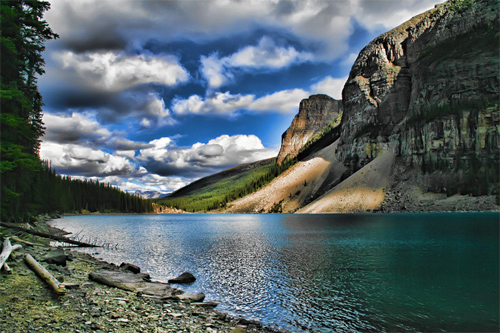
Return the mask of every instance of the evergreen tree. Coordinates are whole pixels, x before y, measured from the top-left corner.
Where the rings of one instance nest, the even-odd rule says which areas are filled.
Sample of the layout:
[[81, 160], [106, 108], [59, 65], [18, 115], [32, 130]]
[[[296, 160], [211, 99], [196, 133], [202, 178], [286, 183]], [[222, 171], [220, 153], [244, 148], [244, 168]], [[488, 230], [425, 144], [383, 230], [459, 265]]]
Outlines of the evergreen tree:
[[1, 200], [1, 218], [9, 220], [27, 218], [36, 192], [33, 187], [37, 174], [40, 170], [40, 161], [38, 155], [40, 139], [44, 132], [44, 128], [41, 118], [42, 99], [37, 86], [37, 75], [43, 74], [44, 61], [41, 54], [45, 48], [43, 42], [59, 37], [49, 27], [46, 21], [42, 20], [43, 14], [51, 6], [45, 1], [11, 0], [1, 1], [1, 107], [0, 124], [1, 128], [0, 147]]

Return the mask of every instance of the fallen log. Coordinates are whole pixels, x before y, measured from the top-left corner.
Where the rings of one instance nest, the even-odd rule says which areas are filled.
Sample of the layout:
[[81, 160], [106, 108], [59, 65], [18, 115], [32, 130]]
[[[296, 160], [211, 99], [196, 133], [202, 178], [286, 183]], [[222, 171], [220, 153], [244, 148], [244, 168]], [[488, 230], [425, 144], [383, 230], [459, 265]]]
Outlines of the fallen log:
[[4, 226], [5, 227], [23, 231], [24, 232], [28, 233], [42, 237], [54, 240], [79, 246], [80, 247], [100, 247], [100, 246], [70, 239], [65, 237], [46, 233], [24, 228], [12, 223], [0, 222], [0, 226]]
[[11, 239], [19, 243], [21, 243], [25, 244], [29, 246], [35, 246], [35, 245], [39, 246], [43, 246], [45, 245], [33, 243], [19, 238], [15, 236], [12, 236]]
[[6, 237], [3, 243], [3, 248], [1, 253], [0, 254], [0, 268], [4, 265], [6, 261], [12, 252], [23, 247], [19, 244], [11, 245], [10, 241], [10, 237]]
[[30, 254], [26, 254], [25, 260], [28, 266], [54, 290], [58, 294], [63, 294], [67, 292], [63, 284], [60, 282], [49, 272], [34, 259]]

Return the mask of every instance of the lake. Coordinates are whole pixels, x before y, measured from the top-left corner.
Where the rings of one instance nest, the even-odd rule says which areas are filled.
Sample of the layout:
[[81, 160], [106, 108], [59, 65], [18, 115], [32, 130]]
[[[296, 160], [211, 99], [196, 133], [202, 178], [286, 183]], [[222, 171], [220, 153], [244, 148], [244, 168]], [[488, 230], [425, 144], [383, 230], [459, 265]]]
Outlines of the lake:
[[207, 300], [221, 302], [217, 309], [232, 315], [256, 320], [295, 332], [400, 331], [499, 331], [499, 213], [422, 213], [418, 214], [340, 214], [318, 215], [270, 214], [238, 215], [208, 214], [150, 215], [104, 215], [70, 216], [52, 221], [52, 225], [94, 242], [112, 244], [111, 248], [83, 249], [99, 258], [112, 263], [130, 262], [139, 266], [156, 280], [166, 281], [185, 271], [193, 273], [197, 279], [192, 285], [179, 287], [187, 292], [204, 291]]

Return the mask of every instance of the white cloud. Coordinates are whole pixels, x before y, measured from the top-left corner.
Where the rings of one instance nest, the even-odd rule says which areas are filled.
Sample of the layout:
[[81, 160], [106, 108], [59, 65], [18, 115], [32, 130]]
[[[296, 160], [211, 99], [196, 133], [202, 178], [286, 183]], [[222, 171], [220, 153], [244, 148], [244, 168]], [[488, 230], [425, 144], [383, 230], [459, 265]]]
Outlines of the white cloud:
[[279, 69], [290, 66], [291, 64], [300, 63], [313, 60], [313, 54], [306, 52], [299, 52], [293, 47], [284, 47], [276, 45], [273, 39], [266, 36], [264, 36], [259, 42], [257, 46], [248, 46], [229, 56], [221, 59], [224, 64], [229, 67], [241, 67], [262, 69], [261, 68]]
[[382, 27], [385, 30], [393, 28], [408, 20], [412, 17], [432, 8], [438, 3], [443, 1], [429, 0], [417, 0], [395, 1], [384, 1], [362, 0], [359, 3], [353, 16], [362, 24], [367, 28], [371, 30]]
[[222, 92], [217, 92], [209, 97], [203, 98], [198, 95], [193, 95], [186, 99], [174, 99], [172, 103], [172, 109], [177, 115], [194, 114], [205, 114], [209, 113], [214, 114], [232, 114], [241, 109], [246, 109], [254, 100], [254, 95], [243, 95], [239, 94], [233, 95], [229, 92], [221, 93]]
[[235, 68], [241, 68], [247, 70], [258, 70], [262, 69], [271, 70], [276, 70], [288, 67], [293, 64], [298, 64], [314, 60], [313, 54], [308, 52], [299, 52], [293, 46], [285, 47], [276, 45], [274, 40], [264, 35], [256, 46], [246, 46], [235, 53], [226, 57], [219, 58], [217, 54], [213, 54], [207, 57], [202, 56], [200, 60], [201, 64], [200, 70], [203, 76], [207, 81], [210, 88], [218, 88], [231, 82], [235, 75], [230, 71]]
[[172, 56], [168, 56], [156, 57], [144, 55], [132, 56], [126, 56], [120, 53], [110, 51], [99, 53], [98, 52], [83, 54], [77, 54], [71, 51], [66, 51], [56, 54], [65, 70], [69, 73], [69, 70], [74, 70], [78, 78], [89, 88], [94, 90], [119, 91], [142, 84], [151, 83], [156, 83], [171, 86], [188, 81], [189, 77], [189, 73], [180, 65], [177, 59]]
[[310, 95], [309, 92], [305, 91], [301, 89], [294, 89], [290, 90], [286, 90], [267, 95], [255, 100], [249, 107], [250, 110], [259, 111], [259, 112], [266, 111], [276, 111], [284, 113], [290, 113], [298, 111], [299, 104], [302, 99], [306, 98]]
[[140, 123], [141, 127], [146, 128], [152, 127], [151, 126], [151, 121], [146, 118], [143, 118]]
[[42, 160], [50, 160], [53, 166], [62, 173], [72, 174], [95, 175], [120, 175], [129, 174], [133, 172], [135, 168], [126, 157], [109, 154], [103, 151], [82, 146], [75, 144], [63, 144], [52, 142], [42, 142], [40, 150], [40, 156]]
[[342, 91], [346, 81], [347, 81], [347, 77], [341, 78], [333, 78], [330, 76], [328, 76], [319, 82], [311, 86], [310, 91], [311, 94], [324, 94], [328, 95], [333, 98], [338, 100], [342, 99]]
[[152, 147], [143, 149], [140, 150], [140, 155], [138, 159], [144, 160], [148, 158], [151, 158], [155, 160], [161, 160], [167, 157], [168, 151], [167, 147], [175, 144], [172, 139], [167, 137], [162, 137], [164, 138], [156, 139], [149, 142]]
[[79, 113], [73, 112], [71, 116], [57, 115], [45, 112], [43, 115], [43, 121], [46, 127], [46, 133], [44, 140], [48, 141], [65, 142], [90, 141], [102, 142], [106, 140], [111, 136], [111, 132], [99, 124], [95, 118], [95, 114], [85, 113]]
[[131, 160], [134, 160], [135, 156], [135, 151], [133, 150], [118, 150], [114, 153], [118, 156], [122, 156], [126, 157]]
[[173, 125], [178, 122], [172, 117], [170, 110], [166, 108], [164, 100], [154, 93], [149, 93], [146, 99], [146, 103], [144, 108], [147, 116], [151, 119], [142, 118], [140, 125], [144, 127], [151, 127], [151, 120], [154, 120], [158, 126]]
[[257, 98], [253, 94], [243, 95], [239, 94], [233, 95], [228, 91], [224, 93], [218, 92], [204, 98], [198, 95], [193, 95], [186, 99], [174, 99], [172, 103], [172, 109], [177, 115], [196, 114], [214, 114], [233, 115], [242, 110], [246, 110], [250, 112], [269, 112], [292, 113], [297, 112], [301, 100], [308, 97], [313, 94], [326, 94], [336, 99], [341, 99], [341, 93], [344, 85], [347, 78], [334, 78], [327, 76], [317, 83], [310, 86], [309, 90], [297, 89], [291, 89], [279, 91]]
[[274, 157], [277, 155], [277, 150], [268, 149], [264, 147], [260, 139], [254, 135], [235, 135], [233, 136], [223, 135], [204, 143], [195, 143], [190, 147], [184, 148], [175, 146], [170, 138], [163, 138], [151, 141], [150, 144], [154, 145], [154, 148], [144, 149], [140, 151], [140, 155], [137, 159], [143, 161], [147, 169], [155, 173], [166, 176], [167, 175], [180, 174], [192, 172], [197, 173], [207, 173], [210, 168], [223, 168], [242, 163], [248, 163], [267, 158]]
[[201, 56], [200, 60], [201, 64], [200, 71], [203, 77], [207, 80], [209, 88], [218, 88], [227, 84], [231, 82], [234, 76], [233, 74], [226, 69], [224, 63], [218, 58], [217, 54], [213, 54], [209, 56]]

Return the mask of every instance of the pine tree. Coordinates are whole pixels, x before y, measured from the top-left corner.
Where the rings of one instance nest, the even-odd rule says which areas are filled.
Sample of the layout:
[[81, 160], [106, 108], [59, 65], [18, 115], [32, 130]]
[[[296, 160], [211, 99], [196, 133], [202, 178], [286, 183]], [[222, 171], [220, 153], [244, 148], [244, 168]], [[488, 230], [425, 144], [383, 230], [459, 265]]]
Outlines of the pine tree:
[[49, 27], [46, 21], [42, 20], [43, 14], [51, 6], [45, 1], [11, 0], [1, 1], [1, 109], [0, 122], [1, 129], [0, 146], [1, 202], [1, 218], [8, 220], [25, 219], [29, 217], [33, 202], [37, 193], [34, 188], [37, 173], [40, 169], [40, 161], [38, 155], [40, 139], [44, 132], [44, 128], [41, 118], [42, 99], [37, 86], [37, 75], [43, 74], [44, 61], [41, 54], [45, 48], [43, 42], [59, 37]]

